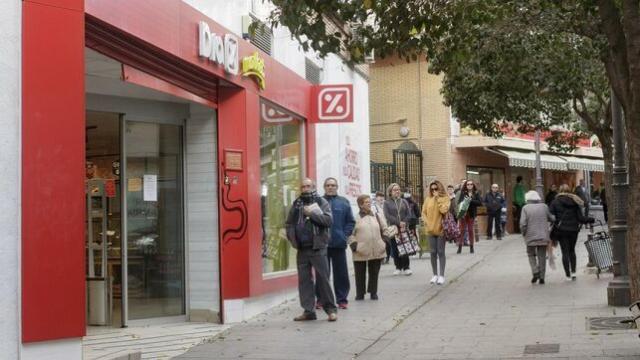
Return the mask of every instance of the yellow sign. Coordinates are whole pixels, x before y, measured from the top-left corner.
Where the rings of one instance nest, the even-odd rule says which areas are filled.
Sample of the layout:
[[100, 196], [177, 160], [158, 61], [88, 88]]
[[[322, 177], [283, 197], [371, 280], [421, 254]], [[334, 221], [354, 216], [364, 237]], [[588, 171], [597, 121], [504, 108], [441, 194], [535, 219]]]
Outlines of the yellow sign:
[[264, 90], [266, 86], [265, 79], [264, 63], [264, 59], [260, 57], [258, 52], [255, 52], [253, 55], [242, 58], [242, 76], [253, 76], [256, 80], [260, 89]]

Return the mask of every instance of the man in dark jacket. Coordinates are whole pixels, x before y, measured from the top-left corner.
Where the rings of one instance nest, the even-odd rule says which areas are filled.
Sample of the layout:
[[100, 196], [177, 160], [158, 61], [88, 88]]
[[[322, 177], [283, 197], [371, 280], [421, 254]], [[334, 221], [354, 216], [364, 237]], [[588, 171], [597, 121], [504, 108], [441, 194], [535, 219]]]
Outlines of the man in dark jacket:
[[[324, 181], [324, 187], [325, 195], [322, 197], [330, 204], [333, 220], [331, 227], [331, 234], [327, 252], [328, 261], [333, 275], [333, 284], [336, 298], [339, 308], [347, 310], [350, 285], [348, 270], [346, 249], [347, 247], [347, 239], [351, 235], [355, 225], [355, 221], [349, 201], [345, 198], [337, 194], [338, 188], [338, 183], [335, 178], [329, 177]], [[319, 308], [322, 303], [318, 303], [316, 307]]]
[[505, 201], [502, 195], [499, 191], [499, 187], [497, 184], [493, 184], [490, 191], [485, 195], [484, 200], [484, 204], [486, 208], [488, 220], [487, 221], [487, 238], [492, 240], [492, 228], [495, 227], [496, 236], [498, 240], [502, 240], [502, 234], [500, 221], [501, 215], [502, 203]]
[[589, 215], [590, 205], [590, 194], [585, 185], [585, 180], [581, 179], [578, 186], [577, 186], [575, 190], [575, 194], [583, 201], [584, 205], [584, 215], [587, 216]]
[[[329, 281], [329, 271], [327, 259], [327, 247], [330, 237], [330, 228], [332, 224], [332, 218], [331, 207], [327, 201], [317, 195], [314, 182], [306, 177], [301, 183], [301, 194], [294, 202], [289, 212], [286, 223], [286, 229], [287, 237], [293, 247], [297, 249], [297, 261], [298, 283], [300, 302], [304, 310], [303, 314], [294, 318], [295, 321], [316, 320], [316, 315], [314, 305], [316, 295], [314, 289], [317, 285], [319, 300], [328, 316], [329, 321], [337, 320], [335, 300]], [[312, 272], [313, 268], [315, 272], [315, 282]]]

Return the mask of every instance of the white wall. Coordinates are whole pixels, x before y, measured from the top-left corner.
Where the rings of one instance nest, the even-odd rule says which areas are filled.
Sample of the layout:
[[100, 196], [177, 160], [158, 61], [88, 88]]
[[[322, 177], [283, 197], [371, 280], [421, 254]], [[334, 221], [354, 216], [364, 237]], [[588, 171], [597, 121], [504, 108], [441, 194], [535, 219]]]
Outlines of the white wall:
[[[347, 196], [354, 206], [357, 195], [354, 191], [353, 184], [359, 184], [359, 193], [370, 194], [370, 178], [369, 125], [368, 81], [348, 67], [342, 63], [341, 59], [334, 55], [330, 55], [324, 61], [323, 84], [346, 83], [352, 83], [354, 94], [354, 122], [342, 124], [321, 124], [316, 127], [317, 161], [318, 182], [330, 176], [338, 178], [340, 187], [339, 193]], [[357, 169], [359, 179], [349, 179], [347, 169], [350, 164], [352, 170]], [[353, 164], [353, 160], [346, 160], [346, 154], [349, 150], [354, 151], [357, 156], [357, 164]], [[351, 142], [347, 145], [347, 137]]]
[[191, 105], [191, 116], [186, 123], [186, 162], [187, 182], [186, 186], [187, 210], [187, 222], [188, 260], [187, 264], [189, 313], [191, 321], [204, 321], [215, 322], [219, 320], [220, 300], [218, 222], [217, 175], [217, 124], [215, 111], [201, 106]]
[[[308, 58], [322, 68], [322, 84], [350, 83], [354, 85], [354, 122], [349, 124], [325, 124], [317, 126], [317, 179], [320, 183], [327, 177], [337, 177], [339, 181], [342, 195], [350, 189], [358, 189], [362, 193], [370, 193], [369, 137], [368, 81], [350, 68], [337, 56], [331, 55], [320, 61], [312, 51], [305, 53], [286, 28], [280, 26], [274, 30], [274, 40], [272, 50], [272, 57], [302, 77], [305, 77], [305, 58]], [[242, 31], [241, 18], [252, 9], [255, 15], [264, 20], [269, 15], [272, 5], [261, 0], [237, 0], [221, 1], [199, 0], [184, 0], [189, 4], [240, 36]], [[359, 181], [349, 180], [345, 175], [345, 166], [348, 166], [345, 155], [348, 150], [355, 151], [357, 155], [357, 166]], [[355, 196], [348, 197], [355, 205]]]
[[20, 341], [20, 238], [20, 177], [21, 165], [20, 161], [21, 93], [21, 1], [10, 1], [3, 3], [0, 13], [0, 80], [0, 144], [0, 168], [2, 172], [0, 179], [0, 263], [2, 267], [0, 275], [0, 358], [15, 359], [19, 357]]

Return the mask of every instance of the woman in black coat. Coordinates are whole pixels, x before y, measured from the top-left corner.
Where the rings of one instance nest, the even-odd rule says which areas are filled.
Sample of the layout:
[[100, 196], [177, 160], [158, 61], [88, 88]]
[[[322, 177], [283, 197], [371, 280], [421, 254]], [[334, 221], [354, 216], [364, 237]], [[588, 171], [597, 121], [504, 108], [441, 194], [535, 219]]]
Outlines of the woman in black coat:
[[579, 231], [582, 225], [588, 222], [588, 218], [584, 216], [583, 211], [584, 202], [576, 195], [572, 193], [567, 184], [562, 184], [559, 189], [559, 192], [555, 199], [551, 202], [550, 211], [555, 217], [554, 229], [551, 235], [553, 242], [560, 242], [563, 266], [567, 280], [576, 280], [576, 257], [575, 248]]
[[464, 234], [466, 228], [470, 247], [470, 253], [474, 253], [474, 223], [477, 212], [477, 207], [482, 205], [482, 201], [475, 185], [472, 180], [467, 180], [460, 191], [457, 199], [458, 205], [463, 202], [465, 198], [470, 197], [470, 203], [468, 209], [464, 215], [459, 219], [460, 235], [458, 242], [458, 249], [457, 254], [461, 253], [464, 240]]

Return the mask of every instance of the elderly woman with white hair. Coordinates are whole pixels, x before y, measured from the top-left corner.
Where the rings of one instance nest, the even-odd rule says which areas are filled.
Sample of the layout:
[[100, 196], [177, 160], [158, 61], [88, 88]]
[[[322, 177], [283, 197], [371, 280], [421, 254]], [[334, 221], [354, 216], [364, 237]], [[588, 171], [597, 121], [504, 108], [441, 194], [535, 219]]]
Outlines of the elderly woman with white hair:
[[533, 276], [531, 281], [532, 285], [538, 281], [540, 285], [545, 283], [546, 258], [547, 246], [550, 240], [549, 233], [550, 223], [554, 222], [555, 218], [551, 213], [545, 203], [541, 201], [541, 197], [537, 192], [532, 190], [525, 193], [525, 199], [527, 203], [522, 209], [519, 225], [527, 247], [527, 253]]

